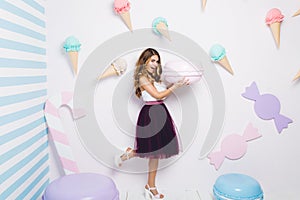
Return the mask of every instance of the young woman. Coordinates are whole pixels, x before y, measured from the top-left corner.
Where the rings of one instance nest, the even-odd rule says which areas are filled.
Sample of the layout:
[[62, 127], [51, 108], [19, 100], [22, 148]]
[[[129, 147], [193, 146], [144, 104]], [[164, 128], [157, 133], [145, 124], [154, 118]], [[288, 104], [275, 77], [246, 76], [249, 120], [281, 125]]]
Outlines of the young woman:
[[148, 182], [145, 187], [145, 194], [147, 199], [164, 199], [164, 195], [159, 193], [155, 185], [155, 180], [158, 167], [159, 159], [166, 158], [179, 154], [179, 144], [175, 126], [168, 110], [163, 101], [168, 96], [176, 89], [184, 85], [188, 85], [189, 83], [187, 79], [182, 79], [168, 88], [162, 83], [161, 78], [162, 71], [160, 55], [155, 49], [149, 48], [142, 52], [136, 64], [134, 75], [134, 83], [135, 93], [138, 98], [142, 98], [145, 103], [140, 112], [138, 117], [136, 129], [135, 148], [128, 148], [124, 154], [116, 157], [116, 165], [120, 167], [124, 161], [134, 157], [148, 158], [149, 160]]

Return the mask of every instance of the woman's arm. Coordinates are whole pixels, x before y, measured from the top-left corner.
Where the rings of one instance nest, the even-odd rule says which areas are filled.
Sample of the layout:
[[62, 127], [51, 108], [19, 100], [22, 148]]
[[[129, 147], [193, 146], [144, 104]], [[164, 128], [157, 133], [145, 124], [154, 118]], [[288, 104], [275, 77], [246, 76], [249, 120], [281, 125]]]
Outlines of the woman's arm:
[[145, 90], [153, 97], [159, 100], [160, 99], [162, 99], [168, 96], [172, 93], [172, 91], [183, 85], [188, 85], [188, 80], [183, 79], [183, 80], [177, 82], [167, 89], [163, 91], [159, 92], [151, 83], [145, 76], [141, 76], [139, 80], [140, 84], [140, 86], [141, 90]]

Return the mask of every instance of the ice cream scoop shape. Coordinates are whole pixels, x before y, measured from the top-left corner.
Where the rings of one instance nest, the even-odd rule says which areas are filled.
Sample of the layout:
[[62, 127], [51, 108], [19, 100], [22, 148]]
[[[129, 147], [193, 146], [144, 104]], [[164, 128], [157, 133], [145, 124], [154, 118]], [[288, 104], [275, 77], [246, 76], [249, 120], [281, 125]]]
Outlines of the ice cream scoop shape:
[[115, 0], [114, 3], [114, 9], [117, 14], [119, 14], [126, 25], [129, 29], [131, 31], [133, 30], [131, 21], [130, 12], [130, 4], [128, 0]]
[[158, 17], [153, 20], [152, 25], [153, 30], [156, 34], [161, 35], [168, 39], [170, 42], [171, 40], [171, 39], [168, 28], [168, 24], [166, 19], [162, 17]]
[[276, 8], [272, 8], [272, 9], [268, 11], [265, 19], [265, 23], [270, 27], [273, 37], [278, 48], [280, 47], [280, 34], [281, 24], [284, 18], [284, 14], [283, 16], [280, 10]]
[[218, 63], [223, 67], [230, 73], [233, 75], [234, 74], [230, 63], [226, 55], [226, 53], [225, 49], [222, 45], [218, 44], [216, 44], [211, 47], [209, 52], [210, 56], [213, 61]]

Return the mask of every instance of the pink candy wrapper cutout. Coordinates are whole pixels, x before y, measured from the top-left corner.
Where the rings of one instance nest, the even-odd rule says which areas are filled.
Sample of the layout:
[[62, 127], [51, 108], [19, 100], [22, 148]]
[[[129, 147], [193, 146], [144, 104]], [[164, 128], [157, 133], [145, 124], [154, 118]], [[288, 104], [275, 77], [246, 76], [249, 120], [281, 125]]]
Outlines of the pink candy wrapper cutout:
[[249, 123], [245, 130], [243, 135], [241, 136], [237, 134], [232, 134], [224, 138], [221, 145], [221, 151], [213, 152], [208, 155], [208, 157], [210, 160], [210, 164], [214, 165], [216, 170], [218, 170], [222, 164], [225, 158], [225, 157], [232, 160], [235, 160], [240, 158], [246, 153], [247, 149], [247, 143], [245, 142], [261, 137], [261, 134], [258, 133], [258, 129], [253, 127], [251, 123]]

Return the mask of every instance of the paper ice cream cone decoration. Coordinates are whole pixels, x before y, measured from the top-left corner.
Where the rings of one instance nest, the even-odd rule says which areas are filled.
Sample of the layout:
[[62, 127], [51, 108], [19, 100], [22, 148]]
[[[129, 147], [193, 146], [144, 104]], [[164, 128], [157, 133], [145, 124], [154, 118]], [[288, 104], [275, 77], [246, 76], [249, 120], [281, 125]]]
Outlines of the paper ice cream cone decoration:
[[231, 66], [229, 61], [226, 55], [226, 52], [224, 47], [218, 44], [216, 44], [212, 46], [210, 50], [210, 54], [211, 58], [213, 61], [218, 63], [230, 73], [233, 75], [234, 73]]
[[280, 45], [280, 30], [281, 24], [280, 22], [276, 22], [271, 24], [270, 25], [270, 26], [272, 33], [273, 36], [277, 46], [278, 48]]
[[68, 52], [69, 58], [70, 59], [73, 69], [73, 70], [76, 76], [78, 72], [78, 52], [74, 51], [70, 51]]
[[202, 9], [204, 10], [206, 6], [207, 0], [202, 0]]
[[164, 18], [160, 17], [153, 19], [152, 26], [153, 30], [156, 34], [161, 35], [168, 39], [170, 42], [171, 40], [168, 28], [167, 20]]
[[123, 74], [126, 70], [127, 68], [127, 64], [126, 60], [125, 60], [121, 58], [117, 59], [112, 63], [111, 64], [108, 68], [106, 68], [104, 72], [100, 75], [99, 79], [103, 79], [107, 77], [114, 76], [119, 76]]
[[71, 36], [66, 39], [63, 47], [64, 47], [66, 52], [67, 52], [72, 65], [73, 71], [76, 76], [78, 72], [78, 52], [80, 49], [81, 44], [80, 44], [78, 39], [73, 36]]
[[265, 19], [266, 24], [269, 25], [270, 28], [272, 32], [272, 34], [278, 48], [279, 48], [280, 44], [280, 31], [281, 23], [283, 20], [284, 16], [282, 15], [280, 10], [276, 8], [272, 8], [274, 9], [269, 10]]
[[230, 64], [227, 58], [227, 56], [224, 56], [223, 58], [217, 61], [217, 62], [222, 66], [229, 72], [233, 75], [234, 74]]
[[258, 138], [262, 136], [258, 131], [258, 129], [254, 127], [251, 123], [249, 123], [246, 128], [243, 134], [244, 135], [235, 134], [231, 134], [225, 137], [222, 142], [221, 145], [221, 149], [217, 151], [212, 152], [207, 156], [210, 160], [210, 164], [214, 165], [215, 169], [218, 170], [221, 166], [225, 158], [227, 158], [231, 160], [235, 160], [239, 159], [245, 155], [248, 147], [247, 142]]
[[300, 70], [293, 79], [293, 81], [294, 81], [300, 78]]
[[113, 65], [111, 65], [107, 68], [106, 68], [102, 75], [98, 78], [101, 79], [112, 76], [117, 75], [117, 74], [116, 70], [115, 70]]
[[300, 15], [300, 8], [299, 10], [291, 17], [294, 17]]
[[120, 15], [125, 23], [131, 32], [133, 30], [132, 27], [130, 13], [129, 11], [121, 13], [120, 14]]
[[133, 30], [131, 20], [130, 13], [129, 9], [130, 11], [130, 3], [126, 0], [115, 0], [114, 3], [114, 9], [117, 14], [119, 14], [126, 25], [129, 29], [131, 31]]

